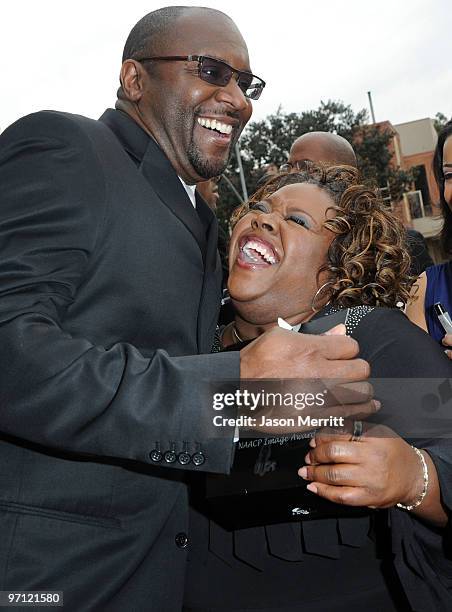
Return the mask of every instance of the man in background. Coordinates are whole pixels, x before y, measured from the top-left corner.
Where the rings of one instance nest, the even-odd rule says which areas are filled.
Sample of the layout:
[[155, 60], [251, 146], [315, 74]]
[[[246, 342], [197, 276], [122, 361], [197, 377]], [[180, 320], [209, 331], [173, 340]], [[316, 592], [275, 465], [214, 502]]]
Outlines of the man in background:
[[216, 211], [219, 198], [218, 183], [221, 177], [214, 177], [214, 178], [198, 183], [196, 187], [197, 191], [208, 205], [210, 209], [214, 212]]
[[345, 138], [333, 133], [316, 131], [314, 132], [309, 132], [297, 138], [292, 145], [289, 154], [288, 162], [281, 167], [281, 170], [288, 171], [292, 171], [303, 170], [306, 161], [315, 162], [331, 163], [350, 165], [357, 168], [357, 161], [355, 153], [349, 142]]

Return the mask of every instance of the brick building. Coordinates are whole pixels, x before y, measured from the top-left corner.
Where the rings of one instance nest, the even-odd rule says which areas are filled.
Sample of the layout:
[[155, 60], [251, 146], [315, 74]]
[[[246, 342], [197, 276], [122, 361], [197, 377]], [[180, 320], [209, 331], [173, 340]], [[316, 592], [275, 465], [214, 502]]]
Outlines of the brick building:
[[394, 211], [408, 228], [412, 228], [422, 233], [426, 239], [429, 250], [434, 260], [438, 262], [442, 260], [442, 256], [438, 241], [436, 237], [442, 225], [442, 221], [438, 205], [439, 197], [438, 191], [434, 177], [432, 163], [437, 140], [437, 133], [432, 119], [427, 118], [394, 125], [387, 121], [376, 124], [381, 131], [388, 131], [393, 135], [388, 148], [392, 154], [392, 166], [407, 170], [415, 169], [417, 176], [411, 191], [406, 194], [401, 202], [391, 202]]

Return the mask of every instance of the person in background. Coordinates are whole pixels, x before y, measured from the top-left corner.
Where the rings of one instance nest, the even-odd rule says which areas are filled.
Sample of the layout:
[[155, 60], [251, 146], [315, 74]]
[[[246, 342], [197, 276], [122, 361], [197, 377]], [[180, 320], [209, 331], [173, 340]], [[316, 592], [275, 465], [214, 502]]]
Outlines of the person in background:
[[411, 263], [410, 272], [411, 276], [416, 277], [423, 273], [426, 269], [434, 264], [431, 256], [428, 250], [426, 240], [422, 233], [411, 228], [406, 228], [406, 246], [411, 258]]
[[287, 163], [282, 165], [280, 169], [282, 172], [303, 170], [306, 162], [341, 164], [357, 167], [357, 161], [355, 153], [350, 143], [344, 138], [334, 133], [316, 131], [309, 132], [297, 138], [291, 146]]
[[201, 182], [197, 184], [196, 189], [197, 191], [208, 205], [210, 209], [214, 212], [216, 212], [219, 196], [218, 184], [221, 177], [215, 177], [206, 181]]
[[[338, 163], [358, 167], [356, 155], [350, 143], [344, 138], [334, 133], [314, 131], [306, 133], [295, 140], [291, 147], [289, 155], [288, 162], [281, 166], [281, 171], [293, 171], [302, 170], [306, 162]], [[428, 252], [425, 240], [421, 233], [411, 229], [406, 229], [407, 248], [412, 260], [410, 271], [411, 276], [418, 276], [429, 266], [434, 264]]]
[[[431, 335], [436, 341], [441, 343], [446, 347], [452, 347], [452, 334], [446, 333], [441, 325], [434, 308], [435, 303], [440, 302], [447, 311], [452, 315], [452, 261], [450, 260], [444, 263], [427, 268], [419, 277], [412, 290], [412, 300], [407, 307], [407, 314], [411, 320]], [[452, 120], [445, 125], [439, 136], [433, 159], [433, 168], [440, 195], [440, 205], [444, 222], [440, 235], [440, 239], [444, 253], [449, 256], [452, 254]], [[452, 348], [446, 348], [446, 354], [452, 359]]]

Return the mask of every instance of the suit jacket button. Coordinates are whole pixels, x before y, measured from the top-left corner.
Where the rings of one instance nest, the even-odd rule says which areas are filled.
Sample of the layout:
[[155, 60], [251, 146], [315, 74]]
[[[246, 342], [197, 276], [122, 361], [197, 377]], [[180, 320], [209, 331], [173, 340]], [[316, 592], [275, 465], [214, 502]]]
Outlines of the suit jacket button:
[[193, 464], [196, 466], [201, 466], [205, 461], [205, 457], [203, 453], [201, 452], [196, 452], [192, 457]]
[[165, 462], [170, 463], [174, 463], [176, 460], [176, 454], [174, 450], [170, 450], [166, 452], [165, 451], [164, 458]]
[[188, 538], [186, 533], [182, 532], [179, 532], [175, 537], [175, 542], [178, 548], [186, 548], [188, 545]]
[[157, 449], [153, 449], [149, 454], [151, 461], [157, 463], [161, 461], [163, 456], [162, 452]]
[[181, 452], [178, 456], [178, 461], [181, 465], [185, 465], [189, 464], [191, 460], [191, 456], [189, 453], [185, 452]]

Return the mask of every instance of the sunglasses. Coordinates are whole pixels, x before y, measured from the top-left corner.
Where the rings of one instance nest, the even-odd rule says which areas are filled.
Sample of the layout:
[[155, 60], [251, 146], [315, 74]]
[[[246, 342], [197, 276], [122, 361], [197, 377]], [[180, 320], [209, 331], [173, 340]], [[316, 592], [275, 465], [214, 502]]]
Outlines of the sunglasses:
[[302, 172], [308, 170], [312, 165], [312, 161], [306, 159], [304, 160], [298, 160], [293, 163], [289, 162], [282, 164], [279, 168], [279, 172], [283, 173], [287, 172], [291, 172], [295, 170]]
[[265, 86], [265, 82], [263, 80], [249, 72], [237, 70], [225, 62], [207, 56], [189, 55], [187, 56], [166, 56], [146, 57], [135, 60], [139, 62], [150, 61], [198, 61], [198, 76], [204, 81], [212, 85], [222, 87], [227, 86], [234, 74], [237, 75], [236, 80], [238, 86], [245, 96], [253, 100], [257, 100], [260, 96]]

